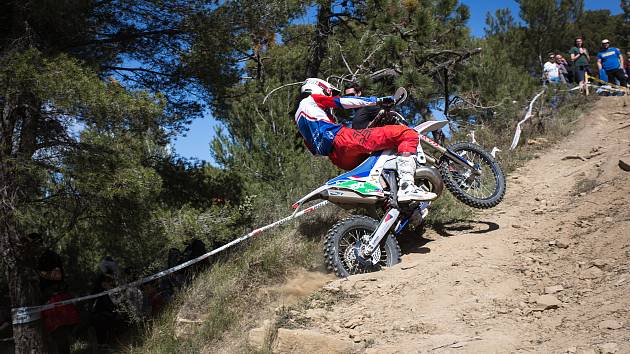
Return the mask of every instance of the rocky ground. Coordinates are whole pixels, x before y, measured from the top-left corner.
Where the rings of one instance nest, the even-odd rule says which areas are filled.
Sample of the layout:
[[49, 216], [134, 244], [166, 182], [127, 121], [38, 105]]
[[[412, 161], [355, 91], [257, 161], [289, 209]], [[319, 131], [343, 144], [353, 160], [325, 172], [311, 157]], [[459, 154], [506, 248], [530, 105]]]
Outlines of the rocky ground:
[[630, 353], [630, 174], [619, 167], [619, 159], [630, 163], [630, 107], [626, 98], [612, 97], [600, 99], [590, 114], [585, 114], [574, 134], [528, 163], [508, 178], [508, 191], [503, 203], [494, 209], [480, 213], [471, 221], [448, 225], [437, 231], [427, 231], [423, 238], [400, 240], [404, 254], [401, 265], [383, 271], [330, 282], [303, 305], [281, 312], [276, 319], [281, 328], [268, 330], [264, 326], [250, 332], [250, 343], [254, 346], [272, 338], [272, 352], [437, 353]]

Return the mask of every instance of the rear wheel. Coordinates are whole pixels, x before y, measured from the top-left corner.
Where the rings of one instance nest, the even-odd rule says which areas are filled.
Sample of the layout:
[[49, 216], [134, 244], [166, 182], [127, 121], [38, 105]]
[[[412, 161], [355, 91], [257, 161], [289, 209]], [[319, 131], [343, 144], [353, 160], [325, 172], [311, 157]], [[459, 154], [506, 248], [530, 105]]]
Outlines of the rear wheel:
[[504, 174], [502, 169], [498, 162], [486, 151], [480, 146], [472, 143], [464, 142], [460, 142], [450, 145], [449, 149], [463, 157], [474, 164], [476, 168], [465, 167], [449, 158], [448, 155], [444, 155], [440, 162], [440, 173], [445, 184], [449, 190], [456, 198], [469, 206], [482, 209], [494, 207], [500, 203], [506, 191], [506, 183]]
[[361, 249], [365, 244], [364, 238], [368, 237], [375, 231], [378, 226], [379, 222], [371, 217], [355, 215], [340, 221], [333, 226], [326, 235], [325, 246], [324, 251], [327, 265], [329, 270], [334, 271], [337, 276], [344, 277], [351, 275], [377, 271], [383, 267], [390, 267], [400, 262], [401, 251], [397, 242], [393, 235], [389, 234], [386, 236], [377, 249], [372, 253], [372, 259], [364, 260], [357, 257]]

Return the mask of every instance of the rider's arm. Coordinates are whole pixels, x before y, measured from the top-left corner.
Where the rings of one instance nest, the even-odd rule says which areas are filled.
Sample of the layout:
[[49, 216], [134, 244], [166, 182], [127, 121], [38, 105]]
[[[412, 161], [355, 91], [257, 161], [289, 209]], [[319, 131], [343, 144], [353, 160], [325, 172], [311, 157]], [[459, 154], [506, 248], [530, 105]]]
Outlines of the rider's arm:
[[323, 95], [315, 95], [311, 95], [311, 96], [319, 107], [323, 109], [332, 108], [337, 108], [350, 109], [377, 105], [377, 97], [361, 97], [347, 96], [343, 97], [337, 96], [332, 97]]

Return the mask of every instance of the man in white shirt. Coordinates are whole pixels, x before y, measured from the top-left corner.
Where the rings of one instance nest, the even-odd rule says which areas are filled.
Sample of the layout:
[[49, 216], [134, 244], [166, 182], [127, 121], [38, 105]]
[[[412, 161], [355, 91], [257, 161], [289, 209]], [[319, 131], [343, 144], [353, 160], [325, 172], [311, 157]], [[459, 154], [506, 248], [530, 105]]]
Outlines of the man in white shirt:
[[556, 59], [555, 54], [551, 53], [550, 52], [548, 61], [544, 64], [543, 73], [543, 79], [551, 83], [558, 84], [561, 82], [560, 72], [558, 67], [556, 63]]

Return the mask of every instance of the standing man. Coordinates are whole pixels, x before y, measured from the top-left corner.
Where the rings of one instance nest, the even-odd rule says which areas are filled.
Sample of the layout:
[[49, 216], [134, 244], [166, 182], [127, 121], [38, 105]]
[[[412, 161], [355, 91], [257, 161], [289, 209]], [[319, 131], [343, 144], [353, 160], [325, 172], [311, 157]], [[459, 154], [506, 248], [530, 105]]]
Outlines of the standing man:
[[[353, 119], [352, 118], [351, 128], [356, 130], [363, 129], [367, 128], [372, 120], [376, 117], [381, 108], [377, 106], [366, 106], [354, 110]], [[362, 89], [359, 85], [355, 83], [351, 83], [345, 87], [344, 92], [344, 96], [357, 97], [362, 97], [363, 95]]]
[[583, 47], [583, 38], [579, 37], [575, 39], [575, 46], [571, 48], [569, 52], [574, 65], [573, 65], [575, 72], [576, 79], [579, 83], [581, 89], [583, 88], [585, 81], [585, 75], [588, 70], [590, 58], [589, 54], [587, 49]]
[[599, 70], [605, 70], [609, 83], [615, 84], [615, 78], [619, 81], [621, 86], [625, 87], [627, 75], [624, 71], [624, 62], [623, 57], [619, 49], [610, 46], [610, 42], [607, 38], [602, 41], [602, 50], [598, 53], [597, 58], [598, 58], [597, 62]]

